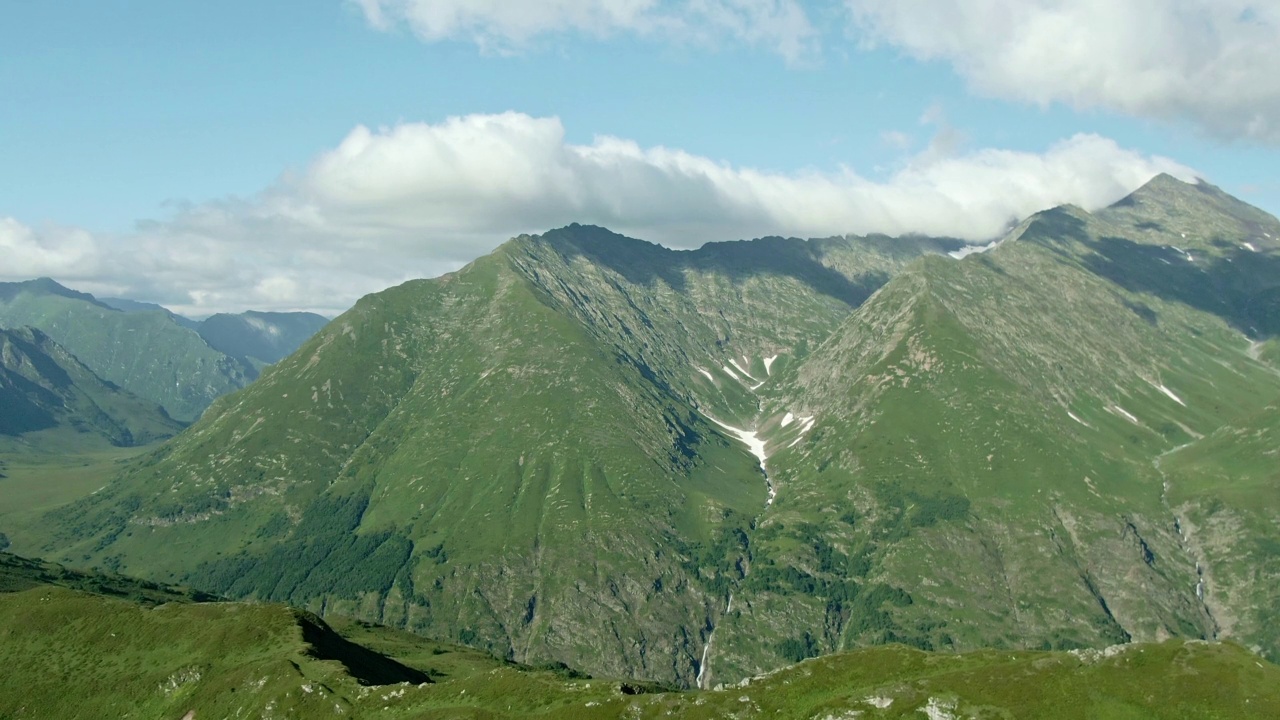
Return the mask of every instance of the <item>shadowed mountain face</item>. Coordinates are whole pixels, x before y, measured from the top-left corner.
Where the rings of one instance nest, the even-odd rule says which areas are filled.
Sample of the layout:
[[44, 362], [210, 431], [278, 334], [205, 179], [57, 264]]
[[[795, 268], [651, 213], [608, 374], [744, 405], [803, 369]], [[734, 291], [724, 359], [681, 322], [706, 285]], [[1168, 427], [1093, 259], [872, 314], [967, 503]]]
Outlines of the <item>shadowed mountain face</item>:
[[0, 426], [0, 435], [15, 437], [46, 430], [61, 428], [72, 430], [118, 446], [141, 445], [176, 434], [183, 425], [168, 417], [161, 408], [103, 381], [47, 336], [31, 327], [14, 330], [0, 330]]
[[769, 239], [677, 252], [582, 225], [515, 239], [459, 272], [368, 296], [244, 390], [219, 400], [197, 424], [91, 498], [49, 515], [47, 546], [69, 558], [246, 597], [297, 602], [317, 612], [353, 614], [472, 644], [520, 661], [560, 661], [598, 673], [706, 686], [736, 680], [816, 654], [892, 641], [941, 650], [985, 647], [1073, 648], [1170, 637], [1234, 637], [1274, 657], [1280, 650], [1265, 621], [1280, 571], [1262, 563], [1253, 577], [1226, 567], [1222, 548], [1247, 540], [1264, 549], [1280, 537], [1279, 506], [1264, 490], [1231, 490], [1215, 479], [1220, 453], [1173, 473], [1174, 458], [1263, 412], [1280, 396], [1280, 381], [1265, 343], [1279, 228], [1274, 220], [1211, 189], [1161, 177], [1115, 207], [1094, 214], [1063, 207], [1029, 218], [991, 251], [954, 260], [955, 241], [883, 238]]

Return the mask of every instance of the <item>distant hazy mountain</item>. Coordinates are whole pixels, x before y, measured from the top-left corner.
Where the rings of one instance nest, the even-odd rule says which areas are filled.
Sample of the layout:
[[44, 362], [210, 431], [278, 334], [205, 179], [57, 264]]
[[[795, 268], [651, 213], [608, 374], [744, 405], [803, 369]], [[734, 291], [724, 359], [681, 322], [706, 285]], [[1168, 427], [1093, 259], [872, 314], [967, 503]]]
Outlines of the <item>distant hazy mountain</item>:
[[158, 304], [143, 302], [122, 298], [101, 298], [100, 302], [113, 308], [126, 312], [158, 312], [166, 314], [178, 324], [189, 329], [198, 330], [200, 323], [196, 321], [177, 314]]
[[317, 314], [301, 312], [286, 313], [250, 311], [238, 314], [215, 314], [197, 324], [197, 331], [210, 346], [230, 356], [261, 365], [274, 363], [289, 355], [328, 323], [328, 319]]
[[143, 444], [176, 434], [183, 426], [168, 417], [161, 408], [103, 381], [46, 335], [31, 327], [13, 330], [0, 330], [0, 435], [15, 437], [48, 430], [62, 429], [89, 435], [119, 446]]
[[458, 272], [369, 295], [243, 391], [219, 400], [200, 421], [96, 495], [48, 516], [49, 551], [243, 597], [294, 602], [325, 613], [347, 613], [486, 648], [522, 662], [560, 661], [597, 673], [705, 686], [738, 680], [817, 654], [893, 642], [935, 649], [1098, 647], [1171, 637], [1236, 639], [1274, 659], [1279, 656], [1280, 570], [1280, 503], [1274, 459], [1263, 441], [1238, 457], [1233, 438], [1266, 434], [1280, 390], [1272, 337], [1280, 330], [1280, 222], [1214, 188], [1160, 177], [1113, 207], [1094, 213], [1064, 206], [1028, 218], [992, 249], [957, 259], [955, 241], [850, 237], [807, 241], [771, 238], [678, 252], [581, 225], [512, 240]]
[[[172, 417], [185, 421], [194, 420], [216, 398], [252, 381], [269, 357], [226, 352], [201, 336], [205, 323], [197, 323], [153, 304], [117, 299], [101, 301], [88, 294], [70, 290], [48, 278], [16, 283], [0, 283], [0, 327], [33, 326], [48, 334], [99, 376], [164, 407]], [[253, 350], [273, 358], [301, 342], [306, 328], [317, 326], [316, 316], [307, 313], [285, 314], [272, 325], [253, 326], [259, 320], [250, 312], [240, 327], [217, 319], [212, 326], [219, 347]]]

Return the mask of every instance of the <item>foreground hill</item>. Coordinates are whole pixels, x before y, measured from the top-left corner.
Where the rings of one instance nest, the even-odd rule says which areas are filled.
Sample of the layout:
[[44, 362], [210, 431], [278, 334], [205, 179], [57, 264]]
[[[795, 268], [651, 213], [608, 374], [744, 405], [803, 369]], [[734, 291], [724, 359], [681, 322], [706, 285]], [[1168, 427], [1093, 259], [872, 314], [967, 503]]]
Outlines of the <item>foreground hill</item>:
[[538, 669], [512, 665], [460, 647], [435, 643], [385, 628], [336, 619], [332, 626], [310, 614], [283, 606], [214, 602], [195, 593], [109, 575], [85, 574], [0, 553], [0, 663], [5, 669], [5, 683], [0, 684], [0, 716], [16, 718], [191, 717], [512, 718], [920, 717], [948, 718], [981, 715], [1048, 718], [1268, 718], [1280, 713], [1280, 669], [1233, 645], [1175, 642], [1073, 652], [983, 652], [960, 655], [931, 654], [899, 647], [876, 648], [814, 660], [719, 691], [679, 693], [643, 683], [589, 678], [563, 668]]
[[1226, 547], [1278, 543], [1275, 498], [1264, 489], [1245, 493], [1214, 474], [1219, 453], [1176, 476], [1161, 457], [1260, 415], [1280, 396], [1280, 376], [1269, 362], [1280, 276], [1280, 222], [1212, 188], [1160, 177], [1114, 207], [1092, 214], [1068, 206], [1029, 217], [993, 249], [956, 260], [957, 243], [926, 239], [846, 238], [723, 243], [681, 253], [580, 225], [516, 239], [457, 273], [368, 296], [245, 391], [220, 399], [192, 429], [132, 465], [100, 493], [48, 515], [35, 541], [67, 560], [202, 586], [230, 596], [292, 602], [323, 614], [347, 614], [473, 645], [522, 662], [558, 661], [593, 672], [705, 687], [732, 683], [815, 655], [894, 642], [929, 649], [1068, 649], [1179, 638], [1233, 638], [1274, 659], [1280, 652], [1268, 621], [1280, 582], [1273, 564], [1238, 565]]
[[0, 417], [0, 438], [9, 438], [10, 445], [22, 437], [29, 444], [49, 440], [53, 434], [88, 436], [95, 440], [117, 446], [141, 445], [176, 434], [184, 425], [169, 418], [162, 409], [101, 380], [62, 347], [34, 327], [0, 331]]

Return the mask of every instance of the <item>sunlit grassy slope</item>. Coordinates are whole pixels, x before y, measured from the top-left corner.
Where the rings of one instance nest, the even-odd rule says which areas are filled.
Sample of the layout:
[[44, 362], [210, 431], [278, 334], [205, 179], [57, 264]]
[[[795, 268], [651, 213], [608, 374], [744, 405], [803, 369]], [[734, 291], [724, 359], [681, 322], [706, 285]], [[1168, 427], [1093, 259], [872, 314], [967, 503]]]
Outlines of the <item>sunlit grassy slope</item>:
[[894, 645], [821, 658], [719, 691], [673, 692], [656, 685], [583, 676], [568, 669], [518, 666], [469, 650], [382, 627], [337, 618], [331, 623], [282, 605], [217, 602], [190, 592], [113, 576], [85, 574], [0, 553], [0, 664], [5, 671], [0, 690], [0, 716], [15, 718], [187, 717], [516, 718], [813, 718], [896, 717], [1177, 718], [1268, 718], [1280, 713], [1280, 670], [1234, 645], [1174, 642], [1079, 652], [983, 652], [955, 655], [931, 654]]

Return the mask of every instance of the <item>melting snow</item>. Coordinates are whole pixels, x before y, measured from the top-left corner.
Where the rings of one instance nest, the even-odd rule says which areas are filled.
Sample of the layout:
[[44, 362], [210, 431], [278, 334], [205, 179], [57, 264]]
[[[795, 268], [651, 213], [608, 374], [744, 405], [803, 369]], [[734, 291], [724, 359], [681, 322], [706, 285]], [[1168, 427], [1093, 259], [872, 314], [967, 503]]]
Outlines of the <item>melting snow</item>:
[[730, 433], [747, 446], [750, 452], [758, 459], [760, 469], [765, 476], [768, 495], [766, 507], [772, 504], [776, 496], [776, 490], [769, 478], [766, 463], [767, 457], [765, 441], [758, 438], [757, 431], [748, 431], [730, 426], [717, 420], [713, 417], [706, 415], [709, 420]]
[[1112, 405], [1111, 409], [1122, 416], [1135, 424], [1140, 424], [1139, 420], [1133, 415], [1117, 405]]
[[728, 431], [735, 436], [748, 447], [751, 453], [758, 458], [760, 467], [762, 471], [766, 471], [766, 465], [767, 455], [765, 449], [765, 441], [758, 439], [756, 431], [748, 431], [733, 427], [719, 421], [708, 415], [707, 417], [715, 424]]
[[1242, 244], [1244, 247], [1253, 252], [1258, 252], [1257, 248], [1251, 243], [1246, 242]]
[[766, 371], [767, 374], [771, 374], [771, 366], [778, 356], [775, 354], [774, 356], [768, 357], [763, 360]]
[[871, 696], [864, 699], [864, 702], [873, 706], [879, 709], [887, 709], [893, 704], [893, 698], [875, 696]]
[[740, 366], [736, 360], [732, 359], [729, 362], [741, 373], [745, 376], [750, 379], [755, 380], [755, 378], [747, 371]]
[[789, 412], [787, 412], [781, 422], [780, 427], [787, 427], [795, 418], [793, 414]]
[[815, 422], [815, 418], [812, 416], [805, 418], [801, 418], [801, 421], [805, 424], [801, 427], [800, 432], [802, 434], [807, 433], [812, 427]]
[[1186, 407], [1186, 403], [1169, 389], [1161, 384], [1159, 384], [1148, 381], [1148, 383], [1179, 404]]
[[714, 378], [712, 374], [707, 370], [700, 367], [694, 368], [699, 372], [706, 376], [708, 380], [712, 381], [714, 384]]
[[1071, 411], [1067, 411], [1068, 416], [1078, 423], [1087, 427], [1091, 427], [1088, 424], [1075, 415]]
[[732, 378], [741, 382], [741, 378], [739, 378], [737, 374], [735, 374], [733, 370], [727, 366], [722, 366], [722, 370], [732, 377]]

